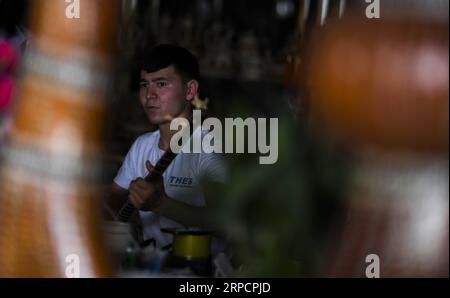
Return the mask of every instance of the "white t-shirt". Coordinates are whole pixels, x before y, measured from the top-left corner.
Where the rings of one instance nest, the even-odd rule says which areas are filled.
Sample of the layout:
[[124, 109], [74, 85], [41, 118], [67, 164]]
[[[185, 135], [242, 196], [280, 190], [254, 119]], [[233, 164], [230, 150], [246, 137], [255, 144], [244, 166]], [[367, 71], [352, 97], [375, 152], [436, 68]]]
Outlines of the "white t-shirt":
[[[201, 183], [203, 179], [210, 181], [221, 182], [225, 182], [226, 169], [223, 162], [218, 154], [210, 153], [180, 153], [175, 158], [163, 174], [165, 191], [167, 195], [175, 200], [196, 206], [205, 206], [205, 200]], [[123, 188], [128, 189], [131, 181], [139, 177], [144, 177], [148, 175], [145, 163], [148, 159], [154, 166], [165, 152], [165, 151], [159, 148], [160, 130], [144, 134], [137, 138], [130, 149], [114, 181], [118, 185]], [[163, 247], [173, 242], [173, 236], [167, 233], [161, 232], [161, 228], [182, 228], [182, 225], [174, 221], [150, 211], [139, 211], [141, 221], [143, 228], [144, 240], [154, 238], [158, 247]]]

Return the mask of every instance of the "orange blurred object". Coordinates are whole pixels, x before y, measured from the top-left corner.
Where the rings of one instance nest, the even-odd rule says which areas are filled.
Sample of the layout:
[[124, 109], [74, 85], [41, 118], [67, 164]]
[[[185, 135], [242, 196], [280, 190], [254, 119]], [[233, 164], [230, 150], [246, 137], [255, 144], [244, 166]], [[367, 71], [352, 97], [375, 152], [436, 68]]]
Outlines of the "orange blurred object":
[[33, 39], [25, 60], [25, 71], [19, 87], [19, 100], [15, 110], [13, 122], [8, 144], [3, 150], [4, 163], [0, 173], [0, 277], [104, 277], [112, 275], [110, 261], [107, 256], [100, 228], [100, 203], [96, 186], [100, 174], [98, 158], [101, 149], [102, 129], [110, 62], [113, 55], [113, 41], [118, 7], [116, 1], [104, 0], [79, 0], [80, 18], [70, 18], [67, 13], [69, 5], [77, 4], [56, 0], [41, 0], [32, 2], [31, 26]]
[[419, 21], [385, 20], [354, 20], [330, 23], [314, 35], [308, 55], [305, 59], [308, 63], [306, 72], [308, 81], [304, 82], [310, 92], [312, 112], [318, 115], [318, 123], [325, 131], [360, 145], [367, 145], [386, 149], [443, 152], [448, 152], [448, 130], [449, 120], [448, 81], [449, 77], [448, 24]]
[[324, 135], [348, 146], [353, 152], [355, 157], [352, 177], [345, 207], [339, 221], [333, 227], [334, 231], [321, 273], [326, 276], [350, 277], [429, 277], [448, 276], [449, 195], [448, 180], [449, 71], [448, 24], [429, 20], [389, 19], [374, 20], [350, 18], [344, 21], [329, 24], [314, 33], [310, 43], [302, 86], [309, 97], [312, 119]]

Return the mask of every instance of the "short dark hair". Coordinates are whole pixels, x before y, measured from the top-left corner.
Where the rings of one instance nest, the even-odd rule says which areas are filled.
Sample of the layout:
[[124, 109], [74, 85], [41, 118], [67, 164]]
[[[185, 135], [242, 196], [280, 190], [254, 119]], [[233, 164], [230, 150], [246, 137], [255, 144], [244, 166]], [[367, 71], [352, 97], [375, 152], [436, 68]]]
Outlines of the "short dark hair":
[[171, 44], [160, 44], [148, 50], [145, 50], [142, 56], [141, 65], [141, 70], [148, 72], [154, 72], [173, 65], [180, 76], [187, 81], [194, 79], [198, 81], [200, 76], [199, 71], [199, 66], [197, 58], [189, 51], [183, 47]]

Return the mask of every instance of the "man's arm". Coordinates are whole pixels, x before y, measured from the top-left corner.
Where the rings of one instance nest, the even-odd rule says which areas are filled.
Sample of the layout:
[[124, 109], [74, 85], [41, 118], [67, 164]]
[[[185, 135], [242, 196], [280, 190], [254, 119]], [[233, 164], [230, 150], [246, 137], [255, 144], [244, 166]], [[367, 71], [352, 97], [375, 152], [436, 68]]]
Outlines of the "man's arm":
[[[187, 226], [215, 229], [219, 226], [217, 219], [214, 215], [218, 207], [217, 201], [212, 192], [205, 190], [205, 194], [206, 207], [198, 207], [186, 204], [175, 200], [164, 194], [161, 205], [153, 211], [177, 222]], [[213, 182], [207, 189], [214, 189], [215, 193], [221, 192], [225, 184]]]
[[[122, 208], [127, 201], [129, 192], [128, 190], [121, 187], [114, 182], [110, 185], [104, 187], [103, 216], [105, 220], [109, 220], [116, 221], [119, 210]], [[134, 239], [140, 244], [143, 240], [142, 233], [142, 229], [140, 219], [138, 212], [135, 212], [129, 220], [132, 228], [131, 233]]]
[[[171, 219], [183, 225], [188, 226], [214, 228], [215, 224], [211, 217], [211, 207], [216, 205], [212, 192], [207, 190], [213, 189], [216, 194], [219, 190], [223, 188], [223, 183], [214, 183], [214, 187], [209, 186], [205, 190], [205, 199], [207, 207], [196, 207], [176, 200], [168, 196], [165, 191], [162, 177], [158, 177], [149, 182], [142, 178], [138, 178], [132, 181], [129, 188], [130, 193], [128, 198], [135, 208], [145, 211], [151, 211]], [[150, 173], [153, 167], [147, 160], [146, 166]]]
[[115, 220], [118, 212], [122, 207], [125, 203], [128, 197], [128, 190], [121, 187], [114, 182], [111, 184], [103, 187], [102, 191], [103, 195], [103, 206], [104, 212], [106, 219], [111, 220]]

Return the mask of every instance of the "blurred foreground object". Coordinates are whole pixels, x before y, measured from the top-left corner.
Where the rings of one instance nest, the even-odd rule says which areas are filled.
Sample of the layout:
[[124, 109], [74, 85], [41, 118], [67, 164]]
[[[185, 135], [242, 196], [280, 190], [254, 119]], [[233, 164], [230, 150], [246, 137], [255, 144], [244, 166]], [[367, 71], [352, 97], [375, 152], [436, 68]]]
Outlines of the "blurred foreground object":
[[2, 151], [3, 161], [0, 176], [0, 277], [90, 277], [111, 275], [109, 260], [106, 256], [100, 228], [99, 204], [95, 186], [99, 172], [97, 156], [100, 152], [105, 97], [117, 11], [116, 3], [108, 0], [80, 1], [80, 18], [69, 18], [71, 9], [67, 7], [74, 4], [56, 0], [33, 1], [31, 24], [33, 42], [25, 58], [25, 69], [18, 92], [18, 102], [15, 108], [12, 127], [8, 142]]
[[[308, 91], [313, 122], [327, 136], [351, 147], [357, 159], [347, 203], [346, 211], [336, 230], [335, 236], [329, 249], [323, 274], [327, 276], [374, 276], [378, 272], [368, 265], [379, 265], [379, 277], [425, 277], [448, 276], [449, 193], [448, 188], [448, 127], [449, 123], [448, 80], [449, 73], [448, 24], [431, 20], [386, 19], [374, 20], [350, 18], [344, 21], [332, 23], [315, 32], [310, 43], [309, 54], [305, 59], [308, 63], [303, 88]], [[373, 254], [379, 257], [379, 263], [373, 264]]]
[[314, 112], [321, 113], [320, 125], [335, 135], [360, 144], [381, 147], [385, 150], [398, 150], [436, 152], [448, 152], [448, 66], [449, 62], [448, 47], [448, 24], [435, 24], [430, 22], [370, 21], [366, 20], [331, 24], [322, 32], [318, 31], [312, 42], [313, 46], [309, 59], [310, 63], [308, 75]]

